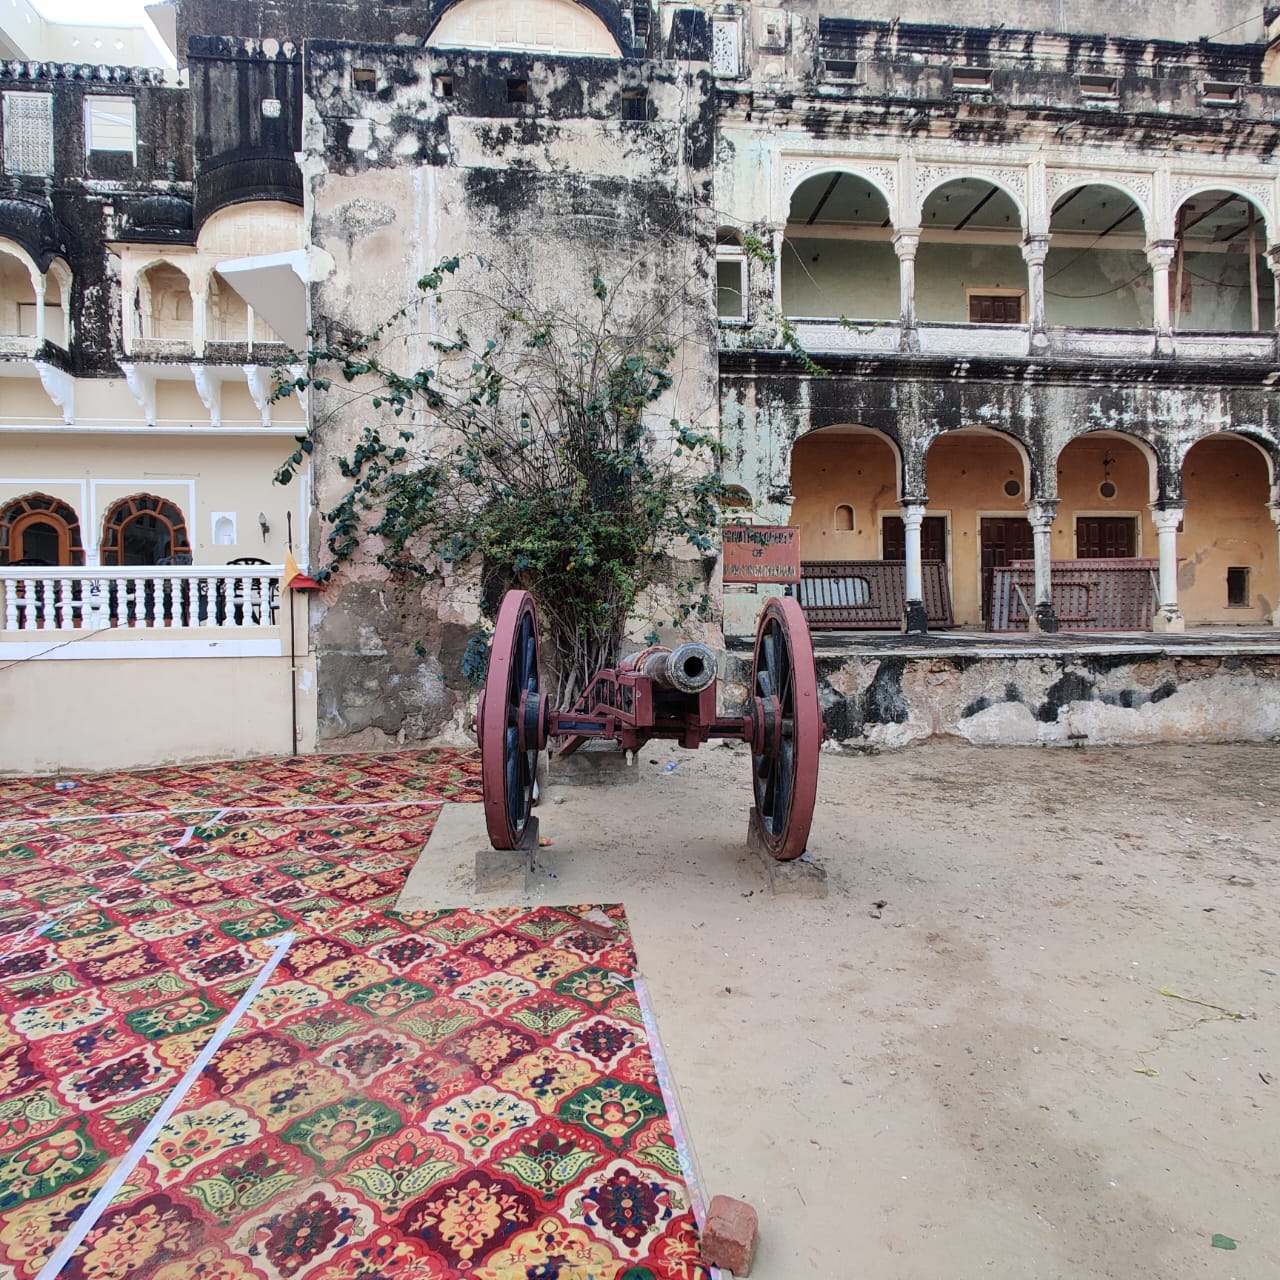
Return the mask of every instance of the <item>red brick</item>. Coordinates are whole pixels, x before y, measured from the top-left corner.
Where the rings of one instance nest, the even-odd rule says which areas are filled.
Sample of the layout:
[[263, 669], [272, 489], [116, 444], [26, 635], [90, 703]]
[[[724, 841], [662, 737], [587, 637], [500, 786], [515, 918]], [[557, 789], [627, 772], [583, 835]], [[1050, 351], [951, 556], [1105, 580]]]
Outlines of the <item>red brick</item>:
[[755, 1209], [745, 1202], [721, 1195], [715, 1195], [711, 1202], [701, 1240], [701, 1257], [704, 1264], [725, 1268], [733, 1273], [734, 1277], [748, 1275], [753, 1261], [757, 1238], [758, 1222]]

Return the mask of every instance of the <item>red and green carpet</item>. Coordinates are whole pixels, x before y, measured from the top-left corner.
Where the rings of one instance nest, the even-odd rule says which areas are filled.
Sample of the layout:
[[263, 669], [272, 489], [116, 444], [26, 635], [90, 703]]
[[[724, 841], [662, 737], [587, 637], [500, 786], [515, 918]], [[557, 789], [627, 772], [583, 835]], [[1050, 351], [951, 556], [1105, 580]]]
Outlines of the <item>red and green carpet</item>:
[[34, 1280], [289, 931], [296, 940], [59, 1274], [69, 1280], [447, 1280], [701, 1280], [696, 1225], [636, 994], [634, 954], [622, 907], [604, 907], [612, 927], [583, 918], [589, 907], [433, 911], [399, 915], [391, 908], [444, 800], [478, 800], [480, 771], [474, 752], [440, 752], [230, 764], [89, 777], [65, 791], [48, 779], [0, 781], [0, 1276]]

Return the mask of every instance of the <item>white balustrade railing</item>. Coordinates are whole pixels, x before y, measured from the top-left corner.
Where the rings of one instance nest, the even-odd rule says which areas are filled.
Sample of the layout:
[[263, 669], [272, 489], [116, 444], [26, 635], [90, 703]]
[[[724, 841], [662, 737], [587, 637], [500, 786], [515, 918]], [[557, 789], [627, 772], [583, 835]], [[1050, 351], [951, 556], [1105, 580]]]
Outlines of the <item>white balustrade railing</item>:
[[237, 632], [275, 627], [280, 606], [282, 565], [234, 566], [199, 566], [95, 568], [0, 566], [0, 631], [25, 633], [74, 630], [195, 628]]

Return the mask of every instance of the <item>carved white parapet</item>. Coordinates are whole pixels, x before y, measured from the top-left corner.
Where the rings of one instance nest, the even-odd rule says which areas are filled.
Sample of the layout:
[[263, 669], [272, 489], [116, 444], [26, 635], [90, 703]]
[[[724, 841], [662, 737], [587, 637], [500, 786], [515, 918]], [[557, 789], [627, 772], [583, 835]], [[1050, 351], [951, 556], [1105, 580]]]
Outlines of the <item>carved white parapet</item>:
[[129, 362], [122, 362], [119, 366], [124, 374], [129, 390], [140, 406], [147, 425], [155, 426], [157, 413], [156, 406], [156, 376], [152, 369]]
[[222, 416], [221, 404], [222, 380], [207, 366], [191, 363], [190, 368], [198, 395], [209, 414], [211, 426], [221, 426]]
[[35, 361], [34, 364], [44, 390], [51, 400], [62, 412], [65, 424], [69, 426], [74, 424], [75, 410], [75, 380], [69, 373], [53, 365], [43, 361]]

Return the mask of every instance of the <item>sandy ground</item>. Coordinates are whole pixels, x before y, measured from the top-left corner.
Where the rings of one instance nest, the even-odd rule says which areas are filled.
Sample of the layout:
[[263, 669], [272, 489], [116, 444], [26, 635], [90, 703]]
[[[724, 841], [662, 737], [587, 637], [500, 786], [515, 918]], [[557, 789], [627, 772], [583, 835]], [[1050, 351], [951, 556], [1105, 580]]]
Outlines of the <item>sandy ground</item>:
[[[527, 900], [625, 902], [705, 1189], [749, 1199], [761, 1215], [761, 1240], [752, 1280], [901, 1280], [981, 1277], [1268, 1278], [1280, 1277], [1280, 875], [1279, 745], [1070, 750], [985, 749], [939, 744], [884, 756], [825, 756], [811, 850], [830, 873], [825, 900], [774, 896], [744, 843], [750, 784], [746, 748], [709, 747], [694, 753], [656, 743], [642, 751], [634, 786], [552, 787], [538, 811], [549, 847]], [[1234, 1252], [1212, 1246], [1215, 1232], [1238, 1242]]]

